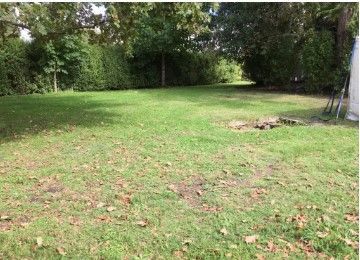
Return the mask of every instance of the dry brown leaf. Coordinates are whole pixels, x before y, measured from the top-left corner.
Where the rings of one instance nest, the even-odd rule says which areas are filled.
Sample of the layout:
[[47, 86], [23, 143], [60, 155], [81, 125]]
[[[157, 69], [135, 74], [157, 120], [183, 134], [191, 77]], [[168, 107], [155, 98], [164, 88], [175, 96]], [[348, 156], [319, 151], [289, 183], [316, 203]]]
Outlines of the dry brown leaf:
[[111, 206], [107, 208], [107, 211], [110, 212], [114, 211], [116, 208], [112, 206]]
[[256, 256], [257, 260], [265, 260], [265, 256], [264, 256], [260, 254], [256, 254]]
[[146, 220], [141, 220], [137, 222], [136, 223], [136, 224], [142, 227], [146, 227], [148, 225], [148, 221]]
[[20, 226], [25, 228], [31, 223], [23, 222], [19, 224], [21, 225]]
[[57, 249], [56, 249], [59, 254], [63, 256], [67, 255], [66, 254], [65, 249], [62, 247], [57, 247]]
[[352, 247], [354, 249], [358, 250], [358, 242], [350, 240], [351, 239], [344, 238], [346, 239], [342, 239], [347, 245]]
[[264, 189], [262, 188], [257, 188], [255, 189], [251, 192], [251, 196], [252, 198], [256, 198], [260, 196], [259, 195], [266, 193], [268, 192]]
[[178, 191], [175, 185], [171, 184], [169, 186], [168, 184], [168, 189], [173, 192], [176, 193], [178, 193]]
[[276, 246], [272, 241], [268, 241], [267, 246], [267, 250], [271, 252], [276, 252], [277, 251], [277, 247]]
[[316, 233], [319, 238], [324, 238], [330, 234], [327, 232], [321, 232], [319, 231], [317, 232]]
[[225, 236], [228, 234], [228, 230], [227, 232], [226, 228], [222, 228], [220, 231], [221, 234]]
[[122, 195], [120, 199], [123, 204], [127, 205], [131, 204], [132, 197], [130, 196], [132, 195], [124, 195], [123, 197]]
[[354, 214], [345, 214], [345, 218], [347, 221], [354, 222], [354, 223], [358, 222], [358, 216]]
[[41, 237], [37, 237], [36, 239], [36, 243], [38, 247], [41, 247], [43, 244], [43, 238]]
[[299, 214], [298, 215], [291, 217], [286, 220], [289, 222], [295, 222], [297, 223], [297, 227], [301, 229], [302, 228], [304, 227], [307, 222], [307, 217], [305, 215]]
[[97, 204], [96, 207], [99, 208], [106, 206], [105, 205], [105, 203], [101, 202]]
[[112, 221], [111, 217], [110, 217], [107, 215], [101, 215], [96, 218], [101, 221], [107, 222], [107, 223]]
[[244, 239], [247, 244], [254, 243], [255, 243], [258, 238], [258, 236], [256, 235], [252, 235], [250, 236], [245, 236]]

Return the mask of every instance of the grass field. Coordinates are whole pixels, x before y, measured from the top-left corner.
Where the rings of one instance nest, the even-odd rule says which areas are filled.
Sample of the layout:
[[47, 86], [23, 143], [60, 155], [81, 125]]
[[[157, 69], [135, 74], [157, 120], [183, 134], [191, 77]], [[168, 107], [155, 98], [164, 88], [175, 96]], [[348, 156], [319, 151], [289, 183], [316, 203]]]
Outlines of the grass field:
[[208, 86], [102, 92], [75, 93], [67, 92], [56, 94], [0, 97], [0, 258], [104, 258], [153, 259], [188, 258], [252, 258], [311, 257], [357, 258], [358, 222], [358, 124], [340, 120], [334, 123], [304, 126], [287, 126], [266, 130], [236, 131], [225, 126], [232, 120], [253, 120], [274, 116], [286, 116], [306, 119], [320, 114], [327, 101], [325, 97], [259, 91], [250, 87], [233, 85]]

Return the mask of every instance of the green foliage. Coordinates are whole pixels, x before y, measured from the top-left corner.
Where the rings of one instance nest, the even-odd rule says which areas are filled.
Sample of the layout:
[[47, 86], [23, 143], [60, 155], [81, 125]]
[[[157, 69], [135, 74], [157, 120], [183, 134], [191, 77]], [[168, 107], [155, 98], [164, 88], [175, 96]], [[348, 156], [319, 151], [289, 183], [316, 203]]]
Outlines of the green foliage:
[[334, 40], [330, 32], [326, 31], [322, 31], [320, 32], [311, 32], [308, 34], [306, 42], [305, 42], [302, 55], [303, 59], [302, 61], [305, 75], [305, 85], [308, 91], [317, 92], [329, 87], [335, 82], [338, 75], [336, 72], [336, 68], [333, 65], [335, 60], [334, 45]]
[[212, 28], [215, 32], [214, 37], [209, 43], [219, 43], [224, 53], [242, 63], [245, 76], [259, 84], [289, 86], [293, 77], [301, 78], [306, 77], [306, 91], [320, 91], [326, 88], [339, 88], [348, 71], [348, 59], [351, 48], [351, 37], [358, 34], [358, 4], [354, 3], [228, 3], [221, 3], [219, 13], [213, 17]]
[[228, 60], [224, 58], [220, 58], [216, 66], [215, 73], [217, 77], [218, 81], [218, 82], [227, 83], [233, 82], [237, 80], [241, 80], [242, 74], [241, 66], [235, 61], [233, 60]]
[[6, 43], [0, 46], [0, 95], [21, 94], [27, 94], [32, 93], [37, 91], [28, 88], [30, 79], [30, 62], [27, 56], [27, 44], [18, 39], [9, 39]]
[[88, 90], [122, 89], [132, 87], [130, 71], [130, 66], [125, 57], [124, 52], [119, 46], [102, 46], [86, 44], [86, 55], [84, 59], [81, 63], [79, 72], [73, 83], [74, 89], [83, 91]]
[[[166, 71], [167, 85], [171, 86], [182, 85], [200, 85], [217, 83], [222, 82], [231, 82], [241, 77], [241, 72], [239, 64], [234, 61], [229, 61], [226, 59], [220, 57], [214, 52], [207, 51], [205, 52], [176, 52], [168, 55], [166, 62]], [[134, 85], [140, 87], [145, 87], [156, 86], [160, 84], [160, 67], [158, 62], [159, 56], [149, 54], [147, 55], [142, 54], [141, 56], [136, 56], [133, 67], [134, 79]]]

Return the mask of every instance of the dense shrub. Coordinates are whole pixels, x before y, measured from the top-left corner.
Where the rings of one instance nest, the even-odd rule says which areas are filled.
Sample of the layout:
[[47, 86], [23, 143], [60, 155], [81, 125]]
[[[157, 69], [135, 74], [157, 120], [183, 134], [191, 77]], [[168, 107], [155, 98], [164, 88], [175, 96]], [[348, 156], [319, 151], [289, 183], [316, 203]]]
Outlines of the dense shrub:
[[[53, 73], [48, 73], [45, 68], [49, 67], [49, 61], [56, 59], [62, 61], [62, 70], [57, 73], [57, 84], [59, 89], [66, 89], [70, 88], [81, 91], [123, 89], [141, 87], [155, 87], [160, 85], [161, 71], [161, 57], [152, 53], [135, 53], [133, 57], [127, 57], [120, 46], [96, 45], [90, 44], [76, 37], [67, 37], [57, 42], [52, 43], [53, 57], [49, 58], [44, 47], [47, 43], [37, 41], [27, 44], [19, 40], [11, 40], [0, 50], [0, 95], [39, 93], [51, 92], [53, 88]], [[239, 65], [235, 62], [219, 57], [215, 52], [177, 52], [166, 55], [166, 82], [167, 86], [180, 85], [195, 85], [228, 82], [238, 79], [241, 74]]]
[[305, 87], [307, 91], [312, 92], [318, 92], [327, 88], [331, 86], [337, 79], [338, 75], [334, 69], [334, 60], [335, 56], [334, 49], [334, 39], [329, 31], [323, 31], [319, 32], [310, 32], [307, 37], [306, 41], [303, 48], [302, 59], [303, 67], [305, 75]]
[[[229, 61], [212, 52], [178, 52], [166, 55], [166, 83], [168, 86], [185, 85], [195, 85], [210, 84], [224, 82], [231, 82], [241, 77], [241, 70], [239, 64], [233, 61]], [[160, 85], [161, 70], [161, 57], [158, 55], [154, 55], [150, 54], [142, 54], [134, 58], [133, 73], [134, 77], [133, 84], [139, 87], [147, 87]]]
[[0, 47], [0, 95], [21, 94], [26, 94], [36, 92], [36, 88], [29, 88], [30, 78], [30, 62], [27, 56], [27, 44], [18, 39], [10, 39]]
[[228, 60], [223, 58], [219, 58], [218, 63], [217, 62], [215, 71], [216, 75], [216, 79], [218, 82], [225, 83], [233, 82], [237, 80], [240, 80], [242, 76], [242, 73], [240, 65], [236, 62], [232, 60]]
[[89, 45], [89, 44], [85, 46], [86, 52], [86, 57], [80, 67], [79, 75], [74, 79], [74, 89], [83, 91], [88, 90], [122, 89], [128, 88], [132, 86], [129, 66], [130, 66], [125, 57], [124, 53], [120, 47], [112, 46], [107, 46]]
[[291, 35], [278, 36], [273, 41], [269, 41], [265, 49], [253, 50], [252, 59], [245, 59], [243, 68], [246, 76], [259, 84], [270, 85], [286, 86], [290, 84], [291, 79], [295, 72], [299, 62], [299, 51], [298, 53], [295, 39]]

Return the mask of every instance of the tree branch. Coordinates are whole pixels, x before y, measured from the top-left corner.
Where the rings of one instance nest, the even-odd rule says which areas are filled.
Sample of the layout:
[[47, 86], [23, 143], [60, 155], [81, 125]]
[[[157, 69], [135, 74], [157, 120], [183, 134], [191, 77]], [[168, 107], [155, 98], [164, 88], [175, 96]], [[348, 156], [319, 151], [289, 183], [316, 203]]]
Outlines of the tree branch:
[[5, 23], [18, 27], [30, 30], [30, 27], [29, 26], [24, 24], [11, 21], [5, 20], [0, 19], [0, 23]]
[[[80, 25], [72, 27], [66, 28], [64, 30], [56, 31], [49, 31], [48, 34], [64, 34], [72, 30], [91, 29], [92, 29], [105, 23], [106, 23], [106, 20], [102, 20], [102, 21], [89, 25]], [[17, 27], [27, 29], [31, 31], [31, 27], [25, 24], [7, 20], [0, 19], [0, 24], [3, 23], [4, 23]]]

